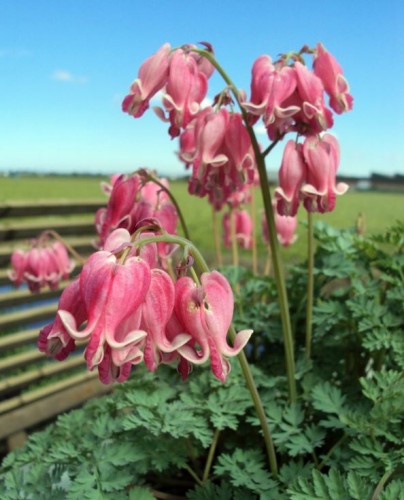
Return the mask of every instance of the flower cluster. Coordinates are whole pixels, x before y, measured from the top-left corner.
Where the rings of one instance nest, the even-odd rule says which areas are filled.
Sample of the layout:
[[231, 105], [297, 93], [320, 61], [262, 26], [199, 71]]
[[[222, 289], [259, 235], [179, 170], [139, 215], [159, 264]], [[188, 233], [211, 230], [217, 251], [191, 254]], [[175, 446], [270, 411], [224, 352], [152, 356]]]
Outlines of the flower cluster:
[[[143, 171], [142, 173], [133, 175], [117, 175], [111, 177], [111, 185], [102, 184], [103, 189], [109, 196], [107, 207], [98, 209], [95, 218], [95, 226], [100, 239], [98, 246], [103, 248], [108, 235], [117, 228], [125, 228], [132, 234], [144, 220], [157, 220], [162, 229], [169, 234], [175, 234], [178, 220], [178, 214], [166, 191], [169, 187], [168, 181], [164, 179], [157, 179], [159, 184], [147, 180], [150, 173]], [[164, 242], [158, 245], [160, 259], [164, 259], [171, 252], [172, 247]]]
[[[300, 52], [284, 54], [274, 63], [269, 55], [258, 56], [252, 67], [251, 94], [249, 101], [244, 92], [232, 88], [235, 97], [241, 104], [242, 112], [234, 111], [229, 89], [224, 89], [214, 100], [214, 106], [202, 106], [208, 87], [208, 80], [214, 69], [211, 57], [207, 58], [201, 53], [213, 55], [211, 44], [204, 44], [207, 49], [199, 50], [192, 44], [173, 49], [167, 43], [142, 64], [138, 75], [122, 105], [124, 111], [139, 118], [149, 106], [150, 99], [161, 90], [163, 108], [155, 108], [156, 114], [170, 123], [170, 137], [179, 137], [179, 157], [191, 171], [189, 193], [207, 197], [215, 210], [220, 210], [234, 194], [253, 184], [257, 176], [256, 161], [251, 142], [251, 127], [261, 117], [271, 141], [282, 139], [289, 132], [297, 132], [297, 140], [287, 142], [279, 175], [280, 185], [276, 192], [278, 214], [295, 216], [301, 200], [308, 211], [326, 212], [334, 209], [336, 196], [348, 190], [345, 184], [336, 184], [336, 174], [339, 162], [339, 148], [336, 139], [329, 135], [322, 137], [323, 133], [333, 126], [333, 112], [340, 114], [352, 109], [353, 99], [341, 67], [333, 55], [319, 42], [313, 50], [305, 46]], [[312, 71], [305, 65], [304, 54], [313, 54]], [[303, 144], [298, 142], [299, 136], [304, 138]], [[243, 121], [247, 112], [247, 124]]]
[[7, 273], [10, 279], [17, 288], [23, 283], [26, 283], [30, 291], [35, 293], [47, 286], [51, 289], [57, 289], [62, 279], [68, 279], [69, 275], [74, 267], [74, 262], [70, 260], [65, 246], [59, 241], [52, 241], [47, 233], [43, 233], [36, 239], [31, 242], [31, 248], [25, 251], [18, 249], [13, 252], [11, 256], [11, 263], [12, 269]]
[[[298, 53], [286, 54], [274, 63], [269, 56], [265, 55], [258, 58], [252, 67], [251, 99], [242, 103], [243, 107], [248, 111], [250, 124], [255, 123], [261, 116], [270, 140], [279, 140], [291, 131], [304, 138], [303, 144], [289, 139], [285, 147], [279, 175], [280, 187], [275, 191], [278, 214], [294, 216], [302, 199], [306, 209], [311, 212], [316, 211], [323, 213], [334, 209], [336, 195], [345, 193], [348, 187], [345, 183], [336, 184], [336, 174], [339, 163], [339, 148], [337, 140], [329, 134], [322, 135], [325, 131], [333, 126], [333, 111], [339, 114], [352, 109], [353, 99], [349, 91], [349, 87], [339, 63], [320, 43], [313, 49], [304, 48]], [[304, 65], [303, 55], [306, 51], [313, 54], [313, 72]], [[325, 94], [328, 94], [330, 109], [325, 104]]]
[[237, 355], [249, 340], [253, 330], [244, 330], [236, 335], [233, 347], [228, 344], [226, 338], [232, 319], [234, 303], [232, 291], [226, 279], [216, 271], [202, 274], [200, 284], [196, 284], [190, 277], [183, 276], [174, 281], [166, 271], [156, 266], [157, 260], [157, 249], [154, 243], [141, 244], [141, 237], [133, 241], [127, 229], [120, 228], [113, 231], [106, 239], [104, 249], [96, 252], [88, 259], [79, 276], [62, 293], [55, 321], [41, 330], [38, 345], [41, 351], [60, 360], [64, 359], [74, 349], [76, 340], [86, 340], [85, 357], [89, 369], [98, 368], [100, 380], [106, 384], [116, 381], [122, 382], [128, 378], [132, 366], [144, 361], [149, 370], [155, 371], [160, 363], [170, 363], [176, 361], [182, 377], [186, 378], [193, 364], [200, 364], [210, 359], [212, 373], [223, 382], [231, 369], [226, 357]]
[[337, 195], [343, 194], [348, 190], [348, 185], [344, 183], [336, 183], [336, 174], [339, 162], [339, 146], [335, 137], [329, 134], [325, 134], [321, 136], [307, 136], [302, 144], [292, 140], [288, 141], [284, 150], [281, 167], [279, 173], [280, 186], [275, 189], [275, 195], [277, 202], [277, 210], [279, 214], [292, 216], [296, 215], [299, 205], [302, 200], [307, 211], [323, 213], [334, 210]]
[[[139, 69], [138, 77], [132, 84], [130, 88], [130, 94], [126, 96], [122, 104], [123, 110], [136, 118], [142, 116], [148, 107], [151, 99], [157, 92], [162, 91], [162, 98], [164, 109], [157, 107], [153, 109], [161, 119], [170, 123], [169, 133], [172, 138], [177, 137], [180, 133], [181, 128], [185, 128], [200, 110], [201, 104], [206, 95], [208, 86], [207, 82], [214, 70], [213, 66], [204, 58], [194, 51], [194, 45], [188, 45], [172, 50], [170, 45], [166, 43], [153, 55], [146, 60]], [[209, 50], [213, 50], [209, 44], [205, 44]]]
[[[180, 149], [178, 155], [187, 167], [191, 167], [191, 177], [189, 183], [189, 192], [202, 197], [207, 196], [210, 202], [216, 210], [220, 210], [231, 195], [254, 181], [255, 174], [255, 160], [249, 135], [243, 122], [241, 113], [228, 111], [225, 105], [230, 101], [224, 97], [216, 107], [202, 106], [208, 87], [208, 80], [214, 69], [213, 65], [196, 51], [196, 46], [188, 45], [172, 50], [169, 44], [165, 44], [157, 52], [144, 62], [139, 71], [138, 77], [130, 88], [130, 94], [126, 96], [122, 104], [123, 111], [127, 112], [135, 117], [140, 117], [148, 107], [150, 100], [158, 91], [162, 91], [162, 101], [164, 109], [155, 106], [154, 110], [160, 118], [170, 123], [169, 132], [172, 138], [179, 136]], [[214, 53], [211, 44], [205, 44], [209, 52]], [[166, 117], [164, 110], [168, 113]]]

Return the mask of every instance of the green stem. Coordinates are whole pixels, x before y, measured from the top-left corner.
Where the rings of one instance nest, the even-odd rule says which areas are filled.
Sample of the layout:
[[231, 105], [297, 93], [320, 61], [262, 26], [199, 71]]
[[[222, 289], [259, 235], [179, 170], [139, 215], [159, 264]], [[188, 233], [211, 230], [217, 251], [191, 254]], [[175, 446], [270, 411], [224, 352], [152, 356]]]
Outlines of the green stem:
[[215, 453], [218, 442], [220, 432], [217, 428], [214, 433], [213, 439], [210, 447], [208, 455], [203, 474], [202, 481], [206, 481], [209, 477], [211, 467]]
[[[274, 214], [265, 162], [265, 158], [261, 151], [253, 129], [249, 123], [247, 113], [241, 104], [237, 88], [210, 51], [195, 49], [192, 50], [202, 55], [212, 63], [231, 90], [239, 106], [245, 125], [250, 137], [258, 169], [265, 214], [268, 228], [269, 240], [272, 256], [274, 276], [277, 288], [284, 342], [285, 358], [290, 402], [295, 403], [297, 399], [297, 394], [295, 374], [294, 344], [293, 340], [285, 280], [281, 263], [281, 260], [274, 219]], [[274, 147], [277, 141], [271, 144], [271, 149], [267, 148], [267, 153]]]
[[386, 472], [382, 477], [379, 482], [371, 498], [371, 500], [376, 500], [378, 499], [380, 494], [384, 487], [387, 482], [393, 474], [394, 472], [394, 468], [393, 470], [387, 471]]
[[313, 298], [314, 282], [314, 245], [313, 222], [313, 217], [311, 212], [308, 212], [308, 246], [307, 250], [308, 254], [307, 283], [307, 291], [306, 314], [306, 336], [305, 351], [307, 359], [310, 359], [311, 355], [312, 331]]
[[80, 264], [84, 264], [87, 260], [79, 254], [76, 250], [59, 235], [56, 231], [52, 230], [47, 230], [42, 233], [43, 234], [48, 234], [52, 236], [53, 238], [62, 243], [73, 257], [77, 259]]
[[185, 468], [188, 472], [200, 486], [201, 485], [204, 483], [202, 481], [189, 465], [185, 464]]
[[180, 220], [181, 226], [183, 230], [184, 237], [189, 240], [190, 236], [186, 223], [181, 210], [174, 196], [171, 191], [148, 171], [143, 169], [141, 172], [143, 176], [147, 178], [147, 180], [152, 182], [159, 186], [170, 198], [175, 207]]
[[335, 443], [324, 457], [321, 462], [316, 468], [320, 471], [326, 464], [327, 459], [330, 457], [335, 450], [337, 448], [348, 438], [348, 434], [343, 434], [343, 436]]
[[239, 263], [238, 252], [236, 229], [235, 212], [233, 208], [230, 208], [229, 214], [230, 218], [230, 230], [231, 238], [232, 258], [232, 262], [235, 267], [238, 267]]
[[256, 275], [258, 271], [257, 256], [257, 231], [256, 208], [256, 197], [255, 188], [254, 185], [251, 189], [251, 208], [252, 230], [252, 265], [253, 273]]
[[213, 227], [216, 255], [217, 266], [222, 266], [223, 263], [221, 249], [221, 244], [219, 230], [217, 211], [213, 208], [212, 209], [212, 215]]
[[[266, 448], [270, 469], [274, 478], [276, 478], [278, 474], [278, 469], [276, 456], [273, 442], [268, 423], [262, 403], [250, 369], [250, 367], [244, 351], [241, 351], [237, 356], [249, 391], [253, 401], [257, 416], [260, 422]], [[229, 332], [229, 336], [231, 340], [234, 340], [236, 334], [233, 326], [231, 326]]]

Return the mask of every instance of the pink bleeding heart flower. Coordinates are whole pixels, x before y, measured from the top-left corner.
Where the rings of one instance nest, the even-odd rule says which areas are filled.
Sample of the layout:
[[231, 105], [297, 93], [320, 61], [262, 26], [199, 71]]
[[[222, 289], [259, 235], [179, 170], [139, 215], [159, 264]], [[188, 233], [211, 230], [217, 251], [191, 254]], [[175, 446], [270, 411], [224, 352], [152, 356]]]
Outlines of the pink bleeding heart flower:
[[122, 174], [114, 183], [106, 209], [101, 209], [97, 211], [95, 220], [97, 231], [101, 239], [101, 245], [103, 245], [108, 234], [115, 229], [122, 227], [128, 229], [131, 224], [131, 218], [130, 214], [137, 197], [140, 186], [140, 180], [138, 176], [132, 176], [128, 177]]
[[9, 279], [13, 282], [14, 286], [19, 287], [24, 280], [24, 275], [27, 263], [28, 253], [18, 249], [13, 251], [11, 255], [11, 262], [12, 270], [8, 270], [8, 275]]
[[151, 282], [142, 307], [142, 327], [148, 334], [145, 342], [144, 353], [144, 360], [147, 367], [150, 371], [155, 371], [160, 363], [162, 358], [162, 353], [170, 353], [176, 350], [190, 340], [191, 336], [180, 332], [175, 338], [169, 339], [166, 334], [166, 326], [172, 315], [175, 301], [175, 289], [174, 284], [170, 276], [164, 271], [160, 269], [153, 269], [151, 272]]
[[99, 251], [92, 255], [84, 266], [80, 276], [80, 289], [87, 314], [87, 324], [84, 329], [80, 330], [80, 323], [75, 316], [68, 311], [59, 310], [58, 314], [65, 328], [74, 339], [90, 339], [85, 352], [88, 368], [92, 369], [103, 361], [106, 347], [111, 347], [111, 355], [115, 365], [120, 366], [132, 360], [139, 358], [139, 344], [146, 335], [145, 331], [139, 329], [140, 318], [138, 311], [140, 305], [144, 300], [151, 281], [150, 269], [146, 262], [138, 257], [128, 257], [123, 264], [117, 260], [116, 256], [106, 251]]
[[139, 70], [138, 77], [132, 84], [130, 88], [130, 94], [126, 96], [122, 103], [122, 110], [136, 118], [141, 117], [148, 108], [150, 100], [157, 92], [163, 88], [167, 81], [169, 64], [170, 53], [171, 47], [167, 42], [153, 55], [148, 58], [141, 66]]
[[324, 88], [322, 80], [301, 63], [298, 60], [294, 65], [297, 78], [297, 86], [298, 94], [302, 101], [302, 109], [299, 117], [305, 126], [300, 126], [304, 131], [304, 133], [319, 133], [333, 126], [333, 119], [332, 112], [325, 106], [324, 99]]
[[231, 218], [233, 213], [235, 229], [235, 237], [237, 242], [241, 248], [246, 249], [252, 248], [252, 235], [253, 223], [250, 214], [245, 210], [234, 210], [231, 212], [226, 212], [223, 217], [223, 239], [225, 247], [230, 248], [231, 246]]
[[59, 280], [62, 279], [67, 279], [74, 268], [74, 263], [70, 259], [66, 248], [62, 242], [56, 240], [50, 248], [50, 250], [55, 261], [56, 267], [57, 272]]
[[265, 125], [268, 126], [274, 122], [276, 118], [284, 118], [292, 116], [300, 110], [300, 107], [294, 105], [290, 106], [285, 106], [285, 102], [292, 94], [296, 87], [296, 77], [294, 69], [280, 62], [273, 64], [271, 58], [266, 55], [262, 55], [254, 63], [252, 71], [251, 94], [251, 102], [243, 102], [242, 105], [247, 111], [253, 115], [263, 116]]
[[112, 174], [110, 177], [110, 183], [105, 182], [103, 181], [100, 183], [102, 191], [109, 196], [111, 193], [116, 180], [118, 180], [121, 175], [122, 174]]
[[45, 248], [35, 247], [29, 250], [24, 274], [24, 280], [27, 284], [30, 291], [36, 293], [47, 284], [46, 280], [48, 271], [51, 265], [50, 256]]
[[197, 286], [190, 277], [182, 277], [176, 283], [176, 297], [175, 310], [180, 322], [184, 325], [186, 332], [191, 335], [200, 349], [187, 344], [178, 349], [179, 354], [191, 363], [198, 364], [203, 363], [210, 358], [212, 372], [218, 378], [224, 382], [230, 370], [230, 365], [225, 356], [235, 356], [244, 348], [253, 332], [252, 330], [243, 330], [236, 335], [233, 348], [227, 342], [227, 333], [232, 320], [234, 301], [232, 290], [226, 278], [217, 271], [203, 273], [201, 277], [201, 285]]
[[330, 106], [338, 114], [351, 110], [353, 105], [353, 98], [349, 91], [349, 85], [343, 74], [343, 71], [340, 65], [333, 55], [328, 52], [321, 43], [317, 43], [316, 52], [313, 62], [314, 72], [322, 81], [325, 89], [330, 98]]
[[283, 154], [282, 162], [279, 172], [279, 180], [280, 186], [275, 189], [275, 197], [277, 201], [277, 210], [280, 215], [287, 215], [292, 216], [296, 215], [300, 201], [300, 190], [306, 177], [307, 168], [304, 159], [301, 145], [290, 139], [286, 144]]
[[153, 108], [157, 115], [164, 121], [170, 121], [170, 126], [169, 133], [172, 138], [179, 136], [182, 128], [183, 129], [188, 125], [198, 112], [202, 101], [206, 95], [207, 91], [207, 77], [205, 73], [199, 70], [196, 60], [186, 51], [179, 49], [172, 54], [170, 61], [169, 72], [166, 86], [162, 101], [165, 108], [168, 113], [168, 118], [166, 118], [162, 109], [158, 107]]
[[[75, 347], [75, 341], [70, 335], [57, 314], [54, 321], [41, 329], [38, 340], [38, 347], [39, 351], [43, 352], [52, 357], [60, 361], [65, 359]], [[65, 288], [60, 297], [58, 306], [58, 310], [63, 310], [68, 311], [76, 320], [80, 325], [86, 318], [86, 314], [80, 291], [80, 285], [78, 277]]]
[[[278, 241], [282, 246], [287, 247], [294, 243], [297, 239], [296, 231], [298, 222], [297, 220], [297, 216], [285, 216], [278, 214], [276, 211], [274, 217]], [[262, 220], [262, 236], [264, 243], [268, 245], [269, 243], [268, 227], [265, 215], [263, 213]]]
[[348, 185], [344, 183], [340, 183], [336, 184], [336, 175], [339, 162], [339, 147], [337, 139], [328, 133], [321, 137], [315, 136], [307, 136], [303, 144], [303, 153], [307, 167], [307, 183], [302, 188], [302, 192], [305, 197], [304, 204], [307, 210], [311, 212], [318, 211], [322, 213], [332, 211], [335, 207], [336, 199], [336, 195], [343, 195], [348, 189]]
[[[177, 370], [181, 375], [182, 380], [185, 381], [192, 370], [192, 364], [179, 353], [178, 350], [176, 350], [169, 353], [161, 352], [161, 362], [165, 364], [171, 364], [174, 360], [178, 360], [177, 366]], [[184, 335], [185, 327], [181, 323], [176, 313], [174, 309], [170, 318], [166, 325], [165, 334], [168, 340], [172, 342], [180, 335]], [[193, 348], [195, 347], [195, 340], [190, 336], [190, 340], [186, 343]]]

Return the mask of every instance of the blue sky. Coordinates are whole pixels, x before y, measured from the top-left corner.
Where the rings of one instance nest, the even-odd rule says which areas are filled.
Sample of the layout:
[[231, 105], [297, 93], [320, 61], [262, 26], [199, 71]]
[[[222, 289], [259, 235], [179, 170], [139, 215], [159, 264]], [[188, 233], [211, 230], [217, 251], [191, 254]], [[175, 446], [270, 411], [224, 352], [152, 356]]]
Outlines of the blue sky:
[[[335, 117], [333, 132], [339, 137], [341, 148], [341, 174], [366, 175], [372, 172], [404, 174], [404, 88], [403, 34], [404, 10], [402, 1], [351, 0], [305, 2], [201, 0], [186, 1], [84, 0], [0, 0], [0, 171], [15, 170], [104, 173], [129, 172], [143, 166], [153, 168], [166, 175], [183, 173], [183, 166], [176, 157], [177, 143], [169, 138], [166, 126], [150, 110], [138, 121], [121, 112], [121, 103], [142, 62], [166, 41], [173, 46], [207, 40], [213, 44], [217, 57], [239, 87], [249, 91], [251, 66], [259, 55], [268, 54], [275, 58], [279, 53], [299, 49], [305, 44], [314, 46], [319, 40], [336, 56], [343, 68], [355, 99], [353, 112]], [[279, 167], [282, 145], [269, 158], [269, 170]], [[214, 77], [208, 96], [212, 97], [222, 86], [219, 77]], [[259, 138], [265, 148], [268, 143], [263, 134]]]

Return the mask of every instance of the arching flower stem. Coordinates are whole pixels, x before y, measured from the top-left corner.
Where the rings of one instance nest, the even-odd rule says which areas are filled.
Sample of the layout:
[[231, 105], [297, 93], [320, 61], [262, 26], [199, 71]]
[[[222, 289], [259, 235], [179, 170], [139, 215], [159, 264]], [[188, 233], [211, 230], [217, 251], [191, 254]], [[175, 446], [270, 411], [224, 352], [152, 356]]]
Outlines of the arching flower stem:
[[295, 403], [297, 399], [295, 372], [294, 346], [285, 281], [281, 260], [274, 218], [274, 213], [265, 162], [265, 157], [275, 145], [277, 141], [271, 144], [271, 149], [265, 150], [265, 155], [261, 153], [259, 145], [253, 129], [251, 125], [249, 125], [247, 113], [241, 104], [237, 88], [224, 70], [215, 58], [212, 53], [205, 50], [194, 50], [206, 58], [213, 64], [232, 92], [239, 106], [243, 117], [244, 123], [250, 136], [259, 175], [265, 215], [267, 223], [269, 239], [269, 243], [272, 255], [273, 271], [277, 287], [281, 318], [285, 352], [285, 358], [290, 402]]

